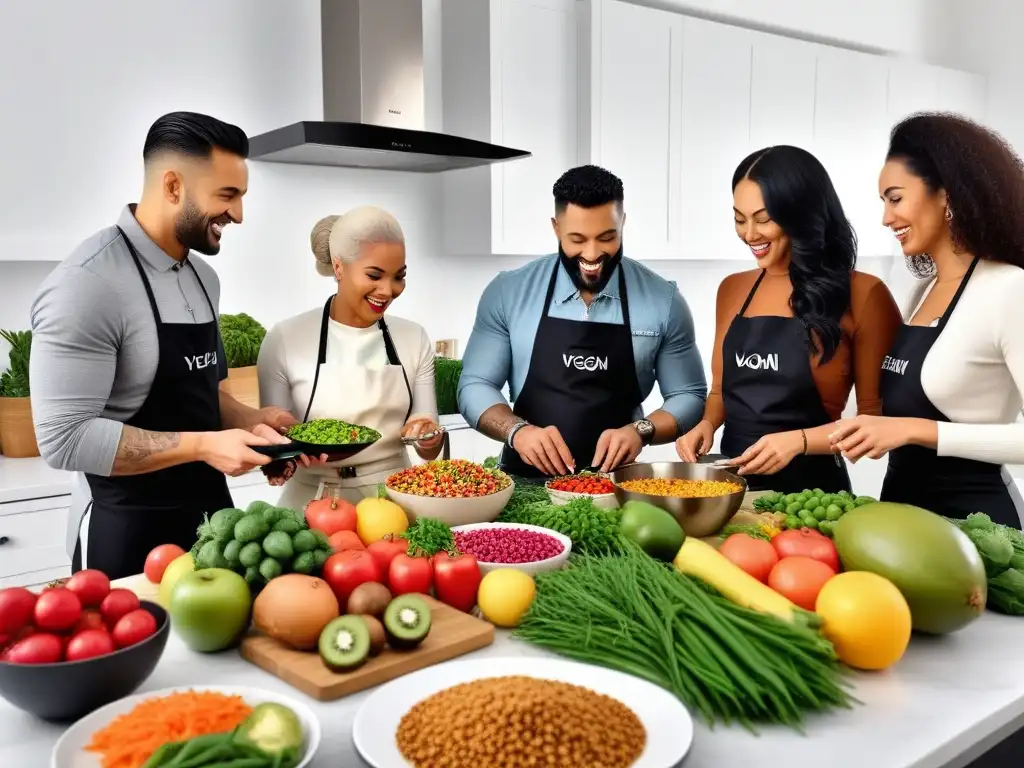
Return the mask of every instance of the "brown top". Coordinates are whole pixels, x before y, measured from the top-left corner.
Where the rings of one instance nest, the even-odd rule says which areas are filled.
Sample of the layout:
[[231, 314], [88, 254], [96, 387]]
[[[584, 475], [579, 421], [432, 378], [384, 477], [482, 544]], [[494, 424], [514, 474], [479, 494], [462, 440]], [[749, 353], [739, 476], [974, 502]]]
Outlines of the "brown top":
[[[858, 413], [881, 415], [881, 404], [879, 389], [881, 365], [903, 322], [901, 314], [889, 290], [880, 278], [854, 270], [851, 282], [851, 307], [841, 320], [842, 336], [834, 357], [826, 364], [820, 366], [816, 355], [812, 362], [812, 373], [825, 409], [832, 419], [839, 419], [846, 405], [852, 388], [856, 387]], [[712, 386], [707, 399], [704, 416], [716, 429], [725, 421], [726, 415], [721, 393], [723, 340], [728, 329], [761, 272], [757, 269], [730, 275], [723, 280], [717, 294], [715, 344], [712, 363]], [[744, 316], [793, 316], [788, 303], [792, 290], [788, 274], [778, 275], [766, 274], [746, 311]]]

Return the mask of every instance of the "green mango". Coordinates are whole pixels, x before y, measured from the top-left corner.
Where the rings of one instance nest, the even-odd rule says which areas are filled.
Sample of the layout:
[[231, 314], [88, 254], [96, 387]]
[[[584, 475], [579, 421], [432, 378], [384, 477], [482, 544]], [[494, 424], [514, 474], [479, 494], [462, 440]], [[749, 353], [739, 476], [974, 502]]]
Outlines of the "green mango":
[[621, 507], [620, 527], [621, 533], [637, 544], [651, 557], [668, 562], [672, 561], [684, 543], [685, 535], [680, 525], [670, 513], [652, 504], [641, 501], [628, 501]]

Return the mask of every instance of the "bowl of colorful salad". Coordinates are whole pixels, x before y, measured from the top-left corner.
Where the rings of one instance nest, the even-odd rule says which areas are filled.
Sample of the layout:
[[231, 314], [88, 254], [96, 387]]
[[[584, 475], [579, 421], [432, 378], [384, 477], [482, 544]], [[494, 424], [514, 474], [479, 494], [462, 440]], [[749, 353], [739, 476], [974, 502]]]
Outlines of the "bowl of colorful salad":
[[500, 470], [462, 459], [433, 461], [401, 470], [386, 478], [385, 486], [388, 497], [404, 509], [411, 521], [421, 516], [438, 520], [452, 526], [494, 521], [508, 502], [514, 489], [514, 483], [510, 477]]
[[553, 478], [544, 484], [552, 504], [556, 506], [563, 506], [578, 498], [587, 498], [596, 506], [609, 509], [618, 507], [619, 503], [615, 495], [615, 485], [607, 475], [602, 473], [584, 471], [577, 474]]
[[341, 420], [323, 418], [297, 424], [289, 428], [284, 435], [290, 439], [289, 443], [254, 447], [254, 450], [277, 460], [281, 460], [302, 455], [314, 457], [325, 455], [329, 461], [340, 461], [351, 457], [378, 441], [381, 437], [380, 433], [369, 427], [349, 423]]

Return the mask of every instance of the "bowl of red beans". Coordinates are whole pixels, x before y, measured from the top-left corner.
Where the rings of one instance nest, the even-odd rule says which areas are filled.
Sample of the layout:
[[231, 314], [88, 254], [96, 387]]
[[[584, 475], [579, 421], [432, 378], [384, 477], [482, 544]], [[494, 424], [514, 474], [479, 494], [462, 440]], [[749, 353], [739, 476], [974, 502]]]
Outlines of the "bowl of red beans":
[[552, 504], [556, 506], [562, 506], [577, 498], [584, 497], [590, 499], [595, 506], [606, 508], [615, 508], [619, 506], [615, 492], [615, 485], [607, 475], [599, 473], [587, 472], [582, 472], [577, 474], [553, 478], [544, 484]]
[[494, 521], [510, 499], [514, 488], [513, 480], [502, 471], [463, 459], [432, 461], [401, 470], [389, 476], [384, 483], [389, 498], [403, 508], [411, 522], [420, 516], [439, 520], [451, 526]]
[[488, 522], [454, 527], [452, 531], [456, 549], [461, 553], [474, 555], [483, 574], [499, 568], [515, 568], [531, 575], [560, 568], [567, 562], [571, 552], [572, 543], [570, 538], [554, 530], [525, 524]]

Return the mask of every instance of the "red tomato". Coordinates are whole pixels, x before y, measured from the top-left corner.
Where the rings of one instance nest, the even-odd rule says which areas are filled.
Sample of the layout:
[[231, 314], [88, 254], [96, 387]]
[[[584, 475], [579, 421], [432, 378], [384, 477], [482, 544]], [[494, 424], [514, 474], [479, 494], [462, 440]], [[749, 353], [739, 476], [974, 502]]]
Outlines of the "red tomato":
[[312, 529], [321, 531], [329, 536], [341, 530], [356, 531], [357, 519], [355, 506], [343, 499], [326, 497], [321, 499], [312, 501], [307, 504], [305, 514], [307, 522]]
[[377, 562], [381, 572], [386, 578], [389, 573], [391, 562], [397, 555], [406, 553], [408, 548], [408, 542], [405, 538], [393, 537], [389, 534], [382, 539], [371, 543], [366, 548]]
[[778, 555], [770, 542], [741, 533], [737, 533], [728, 537], [721, 545], [719, 552], [744, 571], [762, 583], [766, 582], [773, 568], [779, 560]]
[[127, 613], [118, 620], [111, 633], [114, 642], [118, 648], [124, 648], [139, 643], [155, 633], [157, 629], [156, 619], [146, 610], [141, 608]]
[[100, 612], [107, 626], [113, 628], [121, 617], [140, 608], [140, 601], [133, 591], [123, 588], [114, 588], [100, 605]]
[[186, 552], [176, 544], [164, 544], [156, 547], [148, 554], [144, 566], [144, 574], [151, 583], [159, 584], [168, 565], [174, 560]]
[[818, 595], [825, 583], [837, 573], [826, 564], [812, 558], [803, 556], [794, 556], [781, 559], [771, 571], [768, 581], [770, 587], [803, 609], [813, 612]]
[[322, 578], [329, 584], [340, 605], [347, 605], [349, 596], [354, 589], [362, 583], [371, 582], [380, 582], [382, 575], [375, 559], [366, 550], [344, 550], [330, 556], [323, 566]]
[[340, 530], [330, 535], [328, 541], [334, 552], [339, 552], [345, 550], [363, 550], [367, 548], [355, 532], [348, 530]]
[[476, 605], [478, 588], [482, 578], [477, 559], [473, 554], [461, 554], [454, 557], [445, 552], [435, 554], [432, 561], [436, 596], [444, 603], [467, 613]]
[[109, 654], [115, 650], [115, 644], [109, 633], [103, 629], [86, 629], [72, 636], [66, 646], [65, 657], [67, 661], [77, 661]]
[[0, 591], [0, 635], [12, 635], [25, 626], [32, 620], [34, 607], [38, 596], [24, 587], [10, 587]]
[[388, 579], [391, 593], [396, 596], [411, 593], [429, 593], [433, 578], [433, 567], [430, 559], [426, 557], [412, 557], [405, 553], [397, 555], [393, 558], [389, 567]]
[[806, 528], [785, 531], [775, 536], [771, 542], [780, 559], [796, 556], [810, 557], [823, 563], [831, 568], [833, 572], [838, 572], [840, 568], [840, 562], [837, 550], [832, 540], [815, 530]]
[[98, 630], [109, 631], [102, 616], [98, 610], [91, 609], [89, 610], [84, 610], [72, 631], [73, 635], [85, 630]]
[[70, 590], [65, 588], [59, 588], [46, 591], [37, 598], [34, 608], [34, 622], [37, 628], [46, 632], [62, 632], [71, 629], [77, 622], [81, 616], [82, 606], [78, 596]]
[[47, 633], [38, 633], [16, 642], [5, 654], [4, 659], [9, 662], [17, 664], [40, 664], [55, 663], [62, 660], [63, 642], [59, 636]]
[[76, 594], [84, 608], [98, 607], [110, 591], [110, 580], [103, 572], [93, 569], [86, 569], [75, 573], [64, 586]]

